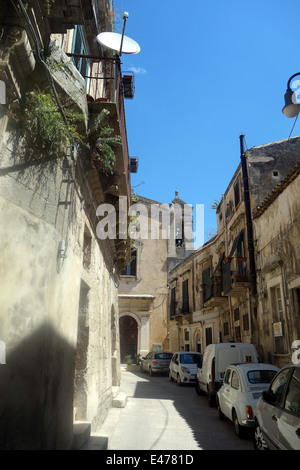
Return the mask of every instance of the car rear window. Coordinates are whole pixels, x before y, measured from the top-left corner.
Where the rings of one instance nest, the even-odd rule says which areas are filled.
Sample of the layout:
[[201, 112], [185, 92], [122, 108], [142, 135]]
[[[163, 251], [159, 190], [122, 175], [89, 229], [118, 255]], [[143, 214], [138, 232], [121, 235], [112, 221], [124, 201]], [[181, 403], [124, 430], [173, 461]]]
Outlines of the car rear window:
[[270, 383], [277, 372], [272, 370], [253, 370], [248, 372], [247, 377], [248, 375], [248, 380], [250, 384]]
[[172, 353], [159, 353], [155, 354], [155, 359], [171, 359], [172, 357]]

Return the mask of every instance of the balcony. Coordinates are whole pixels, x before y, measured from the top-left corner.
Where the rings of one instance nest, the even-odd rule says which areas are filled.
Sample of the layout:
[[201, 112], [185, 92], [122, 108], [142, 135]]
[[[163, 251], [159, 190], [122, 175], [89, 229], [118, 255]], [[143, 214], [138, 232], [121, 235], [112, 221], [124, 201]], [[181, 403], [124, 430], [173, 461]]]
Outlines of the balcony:
[[[130, 187], [130, 162], [128, 148], [122, 78], [119, 58], [97, 57], [89, 55], [67, 53], [73, 59], [74, 63], [81, 67], [81, 74], [85, 80], [87, 105], [89, 112], [89, 120], [90, 140], [90, 148], [86, 147], [85, 162], [89, 183], [94, 195], [97, 206], [106, 203], [112, 204], [116, 210], [116, 217], [118, 221], [119, 196], [126, 196], [129, 206], [131, 198]], [[113, 129], [113, 136], [121, 136], [121, 145], [114, 145], [113, 150], [116, 157], [112, 169], [105, 169], [101, 160], [93, 155], [93, 142], [98, 139], [98, 134], [104, 126]], [[130, 253], [129, 240], [123, 240], [117, 232], [117, 238], [112, 242], [112, 249], [118, 262], [120, 270], [127, 264]], [[108, 111], [99, 130], [94, 124], [96, 119], [103, 110]]]
[[204, 305], [203, 303], [204, 308], [208, 308], [217, 307], [221, 306], [227, 303], [228, 299], [228, 297], [224, 295], [223, 295], [222, 291], [223, 289], [222, 282], [222, 278], [221, 276], [219, 277], [213, 277], [211, 281], [211, 287], [209, 296], [208, 298], [205, 294], [204, 299]]
[[[120, 67], [120, 60], [116, 57], [103, 57], [88, 55], [71, 53], [67, 53], [67, 56], [71, 57], [77, 67], [81, 66], [81, 72], [85, 80], [88, 106], [91, 126], [99, 114], [105, 109], [109, 112], [105, 125], [113, 129], [115, 136], [120, 136], [122, 141], [122, 145], [117, 146], [115, 150], [116, 154], [116, 160], [113, 170], [113, 175], [106, 176], [102, 171], [101, 178], [104, 183], [103, 192], [109, 196], [116, 197], [121, 195], [126, 196], [130, 201], [130, 179], [131, 165], [129, 157], [125, 115], [124, 97], [123, 80]], [[101, 172], [99, 164], [93, 173]]]
[[237, 297], [245, 292], [249, 289], [251, 285], [249, 276], [247, 272], [247, 259], [245, 258], [236, 257], [226, 261], [222, 269], [223, 273], [223, 295], [225, 295], [233, 297]]

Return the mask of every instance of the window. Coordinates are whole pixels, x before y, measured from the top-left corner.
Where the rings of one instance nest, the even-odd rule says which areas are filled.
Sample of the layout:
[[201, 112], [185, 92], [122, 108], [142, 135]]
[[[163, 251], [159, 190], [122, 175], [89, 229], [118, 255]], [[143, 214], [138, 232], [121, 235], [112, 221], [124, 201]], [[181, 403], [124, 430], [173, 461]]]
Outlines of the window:
[[188, 283], [188, 279], [187, 279], [182, 282], [182, 312], [189, 312], [189, 302]]
[[227, 369], [226, 373], [225, 374], [224, 381], [226, 384], [230, 384], [230, 379], [231, 369]]
[[284, 406], [286, 410], [287, 410], [300, 417], [300, 369], [295, 369], [293, 374], [289, 385], [285, 402]]
[[205, 334], [206, 342], [206, 346], [212, 343], [212, 329], [210, 326], [209, 328], [205, 328]]
[[176, 289], [174, 286], [171, 290], [170, 307], [170, 317], [174, 316], [176, 312], [175, 308], [176, 306]]
[[252, 384], [270, 383], [276, 374], [278, 372], [271, 370], [255, 370], [247, 372], [247, 375], [249, 383]]
[[248, 331], [250, 329], [249, 322], [249, 316], [250, 315], [246, 314], [244, 315], [243, 316], [243, 329], [244, 331]]
[[[77, 54], [84, 55], [88, 54], [87, 46], [85, 41], [83, 29], [81, 25], [75, 25], [74, 32], [72, 48], [72, 53]], [[72, 58], [76, 67], [80, 73], [85, 79], [87, 81], [87, 77], [89, 70], [90, 64], [90, 60], [86, 58], [76, 56]]]
[[131, 252], [131, 260], [127, 265], [121, 272], [121, 275], [132, 276], [136, 276], [137, 272], [137, 251], [134, 249], [132, 249]]
[[296, 288], [294, 289], [293, 290], [293, 295], [295, 307], [295, 313], [300, 319], [300, 288]]
[[236, 208], [240, 201], [240, 183], [238, 179], [234, 186], [234, 194], [235, 206]]
[[155, 355], [155, 359], [162, 359], [160, 360], [167, 359], [171, 359], [172, 357], [172, 353], [156, 353]]
[[229, 322], [225, 322], [223, 326], [224, 337], [225, 336], [229, 336]]
[[237, 309], [234, 309], [234, 321], [239, 321], [239, 308], [235, 308]]
[[212, 292], [212, 284], [211, 279], [210, 268], [207, 268], [202, 271], [202, 283], [204, 286], [203, 298], [204, 302], [205, 302], [211, 298]]
[[239, 387], [239, 378], [237, 373], [234, 369], [232, 373], [231, 384], [232, 388], [237, 389], [238, 391]]
[[284, 369], [277, 377], [274, 381], [270, 389], [270, 391], [272, 398], [272, 404], [280, 406], [279, 405], [281, 404], [283, 395], [288, 378], [290, 371], [290, 369]]
[[235, 329], [235, 340], [236, 342], [240, 342], [241, 340], [241, 333], [240, 326], [236, 326]]

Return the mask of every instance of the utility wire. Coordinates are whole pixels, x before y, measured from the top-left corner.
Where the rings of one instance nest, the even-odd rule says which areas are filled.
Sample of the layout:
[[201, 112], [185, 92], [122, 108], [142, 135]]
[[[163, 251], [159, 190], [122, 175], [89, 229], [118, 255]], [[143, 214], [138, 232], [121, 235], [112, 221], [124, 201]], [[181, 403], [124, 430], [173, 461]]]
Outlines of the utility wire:
[[293, 125], [292, 129], [288, 138], [289, 140], [294, 129], [296, 122], [298, 118], [298, 115], [297, 115]]

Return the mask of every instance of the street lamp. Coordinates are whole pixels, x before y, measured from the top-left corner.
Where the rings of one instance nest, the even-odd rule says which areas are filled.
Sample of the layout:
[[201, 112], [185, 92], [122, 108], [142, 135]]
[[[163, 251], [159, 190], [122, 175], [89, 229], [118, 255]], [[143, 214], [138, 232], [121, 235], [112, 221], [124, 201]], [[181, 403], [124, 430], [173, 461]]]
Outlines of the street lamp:
[[290, 77], [287, 83], [287, 89], [285, 95], [284, 94], [285, 105], [282, 110], [283, 114], [287, 117], [292, 118], [297, 116], [300, 111], [300, 104], [297, 99], [295, 92], [291, 91], [290, 85], [291, 81], [297, 76], [300, 75], [300, 73], [296, 73]]

